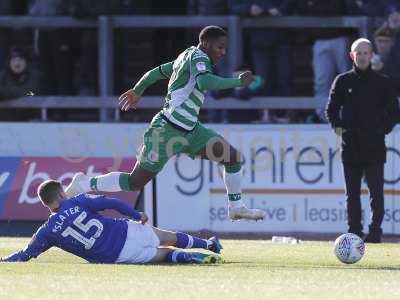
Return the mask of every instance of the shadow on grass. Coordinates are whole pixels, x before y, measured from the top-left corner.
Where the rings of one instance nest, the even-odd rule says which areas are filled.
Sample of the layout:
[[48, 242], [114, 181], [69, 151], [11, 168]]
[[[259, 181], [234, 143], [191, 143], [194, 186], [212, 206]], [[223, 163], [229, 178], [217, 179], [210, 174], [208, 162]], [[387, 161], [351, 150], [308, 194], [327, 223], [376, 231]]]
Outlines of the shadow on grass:
[[[72, 262], [67, 264], [74, 265], [93, 265], [97, 266], [99, 265], [110, 266], [122, 268], [128, 268], [133, 266], [138, 267], [154, 267], [158, 266], [165, 267], [192, 267], [194, 266], [204, 268], [217, 268], [225, 266], [236, 266], [245, 269], [258, 269], [267, 267], [269, 269], [297, 270], [303, 270], [307, 269], [310, 270], [314, 269], [337, 270], [361, 270], [384, 271], [400, 271], [400, 266], [385, 266], [381, 267], [369, 266], [345, 265], [330, 265], [326, 266], [308, 265], [281, 265], [261, 263], [254, 262], [238, 261], [225, 261], [227, 262], [216, 264], [198, 264], [194, 263], [184, 264], [160, 263], [132, 264], [134, 263], [104, 264], [96, 264], [81, 262]], [[59, 264], [59, 262], [47, 262], [44, 261], [36, 263], [40, 264]], [[5, 265], [12, 266], [14, 263], [4, 264]]]
[[[344, 265], [313, 265], [289, 264], [285, 265], [281, 264], [270, 264], [267, 262], [241, 261], [225, 261], [224, 263], [210, 264], [202, 264], [190, 263], [186, 264], [168, 263], [147, 263], [143, 264], [125, 263], [110, 263], [98, 264], [81, 261], [82, 262], [71, 262], [66, 264], [77, 265], [97, 265], [125, 267], [129, 267], [133, 266], [138, 267], [146, 267], [150, 266], [154, 267], [158, 266], [167, 267], [194, 267], [192, 266], [214, 268], [225, 266], [236, 266], [242, 268], [253, 269], [251, 268], [257, 269], [266, 267], [270, 269], [284, 269], [289, 270], [310, 269], [318, 269], [341, 270], [345, 269], [352, 270], [363, 270], [386, 271], [400, 271], [400, 266], [384, 266], [380, 267], [376, 266], [363, 266], [358, 264], [350, 265], [342, 264]], [[61, 262], [53, 261], [37, 261], [38, 264], [58, 264]], [[8, 265], [13, 265], [13, 262]]]
[[311, 268], [318, 269], [316, 268], [327, 269], [348, 269], [365, 270], [369, 270], [388, 271], [400, 271], [400, 266], [384, 266], [380, 267], [372, 266], [368, 266], [348, 265], [338, 266], [334, 265], [336, 266], [308, 266], [306, 267]]
[[[77, 265], [92, 266], [90, 265], [97, 266], [108, 266], [117, 267], [115, 266], [121, 267], [138, 266], [142, 267], [151, 266], [174, 267], [178, 266], [180, 267], [185, 266], [189, 266], [212, 267], [218, 267], [223, 265], [227, 263], [216, 263], [214, 264], [210, 263], [206, 264], [190, 263], [167, 263], [169, 262], [161, 263], [92, 263], [83, 261], [79, 262], [75, 262], [47, 261], [43, 260], [41, 261], [32, 262], [35, 264], [60, 264]], [[8, 263], [3, 263], [3, 265], [9, 265], [7, 266], [17, 265], [21, 266], [21, 263], [10, 263], [6, 262]]]

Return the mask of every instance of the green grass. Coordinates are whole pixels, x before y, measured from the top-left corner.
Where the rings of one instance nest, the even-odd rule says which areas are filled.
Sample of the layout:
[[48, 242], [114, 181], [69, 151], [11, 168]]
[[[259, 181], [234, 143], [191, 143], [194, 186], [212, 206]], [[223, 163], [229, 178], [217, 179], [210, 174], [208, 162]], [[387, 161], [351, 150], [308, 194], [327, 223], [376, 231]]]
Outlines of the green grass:
[[[400, 299], [400, 248], [398, 244], [367, 245], [365, 257], [355, 265], [345, 265], [339, 262], [332, 253], [333, 242], [304, 242], [296, 245], [274, 244], [268, 241], [223, 240], [225, 265], [93, 265], [58, 249], [52, 249], [38, 258], [27, 263], [0, 263], [0, 299], [145, 299], [324, 299]], [[29, 239], [17, 238], [0, 238], [0, 255], [5, 255], [23, 247]]]

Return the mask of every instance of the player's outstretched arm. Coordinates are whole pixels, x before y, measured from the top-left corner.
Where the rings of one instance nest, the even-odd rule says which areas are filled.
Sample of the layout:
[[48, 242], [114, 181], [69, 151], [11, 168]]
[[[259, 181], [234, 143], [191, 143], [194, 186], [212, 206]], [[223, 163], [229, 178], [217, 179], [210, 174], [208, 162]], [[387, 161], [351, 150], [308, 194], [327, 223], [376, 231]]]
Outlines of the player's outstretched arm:
[[133, 88], [123, 93], [119, 98], [119, 104], [122, 111], [126, 111], [132, 108], [136, 109], [140, 98], [144, 91], [150, 86], [156, 82], [163, 79], [170, 79], [173, 69], [173, 62], [168, 62], [170, 63], [163, 64], [145, 73], [142, 77], [136, 84]]
[[32, 258], [35, 258], [50, 248], [52, 247], [47, 241], [45, 237], [45, 231], [44, 226], [41, 226], [33, 237], [29, 244], [23, 249], [8, 256], [0, 258], [0, 262], [23, 262], [28, 261]]
[[197, 83], [200, 89], [204, 91], [205, 90], [209, 91], [212, 90], [218, 90], [234, 88], [242, 86], [248, 86], [254, 79], [251, 71], [247, 71], [240, 73], [238, 78], [225, 78], [212, 74], [208, 72], [199, 74], [196, 78]]

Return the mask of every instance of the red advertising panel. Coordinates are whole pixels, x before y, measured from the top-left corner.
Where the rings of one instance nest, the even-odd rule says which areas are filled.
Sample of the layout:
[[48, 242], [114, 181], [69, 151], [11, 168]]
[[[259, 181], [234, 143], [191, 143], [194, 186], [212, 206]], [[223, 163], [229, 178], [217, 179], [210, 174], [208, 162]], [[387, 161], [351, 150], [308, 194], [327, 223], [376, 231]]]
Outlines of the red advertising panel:
[[[49, 214], [48, 208], [43, 207], [36, 194], [36, 190], [39, 184], [48, 179], [60, 180], [65, 187], [69, 184], [74, 174], [78, 172], [83, 172], [90, 176], [98, 175], [114, 171], [130, 172], [135, 162], [135, 159], [116, 158], [79, 158], [57, 157], [0, 157], [0, 220], [46, 220]], [[134, 192], [120, 192], [118, 193], [103, 193], [120, 199], [133, 205], [136, 201], [138, 193]]]

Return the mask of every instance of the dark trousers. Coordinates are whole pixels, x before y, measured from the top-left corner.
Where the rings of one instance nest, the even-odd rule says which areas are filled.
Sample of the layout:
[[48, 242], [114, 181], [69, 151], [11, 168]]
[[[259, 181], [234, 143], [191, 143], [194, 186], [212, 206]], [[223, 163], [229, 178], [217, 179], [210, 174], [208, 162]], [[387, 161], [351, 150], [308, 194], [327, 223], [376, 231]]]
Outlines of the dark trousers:
[[255, 74], [261, 76], [265, 81], [265, 96], [289, 96], [291, 93], [291, 83], [290, 46], [287, 44], [278, 43], [269, 47], [261, 47], [253, 46], [252, 53], [252, 57]]
[[372, 216], [370, 227], [370, 231], [380, 231], [384, 215], [384, 192], [383, 188], [384, 182], [384, 163], [374, 163], [356, 164], [343, 162], [346, 190], [349, 232], [358, 233], [362, 233], [361, 214], [361, 203], [360, 199], [361, 189], [361, 181], [364, 174], [365, 176], [370, 195], [370, 204]]

